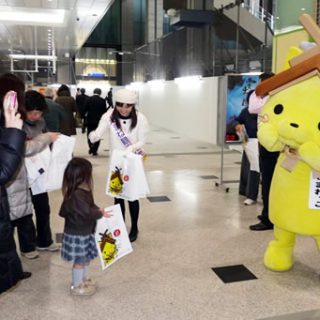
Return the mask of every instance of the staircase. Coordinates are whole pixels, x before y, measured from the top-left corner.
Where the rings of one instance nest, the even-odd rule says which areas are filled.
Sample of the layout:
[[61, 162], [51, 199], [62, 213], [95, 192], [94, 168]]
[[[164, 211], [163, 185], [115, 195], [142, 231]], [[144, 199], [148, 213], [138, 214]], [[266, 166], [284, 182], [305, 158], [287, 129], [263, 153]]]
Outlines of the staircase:
[[273, 20], [273, 16], [271, 15], [262, 8], [257, 6], [247, 6], [243, 3], [238, 6], [236, 3], [231, 3], [221, 8], [215, 8], [222, 13], [231, 20], [237, 24], [238, 18], [238, 9], [239, 11], [239, 25], [245, 30], [262, 43], [266, 42], [267, 46], [272, 44], [273, 30], [273, 26], [274, 22]]

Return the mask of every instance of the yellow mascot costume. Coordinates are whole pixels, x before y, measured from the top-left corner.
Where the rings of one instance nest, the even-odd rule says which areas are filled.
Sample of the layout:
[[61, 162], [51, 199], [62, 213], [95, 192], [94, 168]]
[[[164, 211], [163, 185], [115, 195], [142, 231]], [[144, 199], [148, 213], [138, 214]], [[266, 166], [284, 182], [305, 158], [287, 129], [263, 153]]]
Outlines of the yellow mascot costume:
[[[260, 115], [261, 120], [258, 131], [258, 140], [268, 151], [281, 151], [273, 176], [269, 198], [269, 216], [274, 225], [274, 239], [268, 245], [264, 258], [264, 263], [267, 268], [276, 271], [287, 271], [293, 266], [293, 253], [296, 234], [313, 236], [320, 251], [320, 77], [319, 73], [320, 67], [320, 56], [319, 43], [316, 47], [290, 60], [290, 68], [261, 83], [256, 89], [256, 95], [261, 97], [269, 95], [269, 99], [264, 105]], [[320, 40], [318, 28], [309, 16], [305, 15], [300, 18], [301, 22], [311, 35], [318, 34]]]

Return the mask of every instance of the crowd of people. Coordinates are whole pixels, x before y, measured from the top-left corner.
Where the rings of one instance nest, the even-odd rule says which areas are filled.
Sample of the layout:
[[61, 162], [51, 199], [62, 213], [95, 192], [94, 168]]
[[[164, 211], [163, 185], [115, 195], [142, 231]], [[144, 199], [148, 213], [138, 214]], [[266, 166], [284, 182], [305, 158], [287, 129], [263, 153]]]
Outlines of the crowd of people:
[[[23, 81], [13, 74], [8, 73], [0, 76], [0, 192], [1, 199], [0, 216], [0, 294], [15, 286], [19, 281], [31, 277], [31, 273], [23, 270], [14, 237], [14, 232], [16, 228], [20, 254], [25, 259], [37, 259], [41, 251], [55, 252], [60, 250], [60, 246], [53, 241], [50, 220], [49, 194], [43, 185], [33, 194], [27, 160], [32, 157], [51, 147], [60, 135], [72, 136], [76, 134], [76, 127], [81, 126], [82, 134], [87, 131], [88, 139], [89, 155], [97, 156], [100, 140], [113, 123], [128, 136], [126, 145], [122, 144], [120, 138], [115, 136], [113, 130], [108, 131], [111, 149], [124, 150], [124, 156], [141, 148], [145, 142], [148, 126], [146, 118], [136, 110], [137, 97], [136, 93], [126, 89], [121, 89], [116, 94], [114, 107], [112, 87], [105, 99], [101, 98], [101, 88], [95, 88], [91, 97], [86, 95], [85, 89], [80, 89], [74, 98], [68, 85], [61, 85], [56, 92], [48, 86], [43, 95], [30, 86], [26, 87]], [[102, 217], [108, 218], [112, 215], [95, 204], [93, 196], [92, 165], [88, 159], [73, 157], [66, 167], [61, 188], [64, 197], [59, 214], [65, 221], [61, 251], [61, 255], [64, 260], [73, 262], [70, 291], [72, 295], [93, 295], [97, 285], [88, 277], [89, 262], [98, 255], [94, 235], [96, 221]], [[132, 226], [129, 235], [131, 243], [138, 238], [139, 200], [129, 201]], [[120, 198], [115, 198], [115, 204], [120, 204], [124, 218], [125, 209], [124, 200]], [[81, 123], [76, 122], [77, 116]], [[33, 218], [35, 212], [35, 224]]]
[[[27, 159], [51, 147], [61, 134], [68, 136], [76, 135], [76, 126], [81, 127], [81, 133], [87, 133], [88, 151], [89, 156], [97, 156], [100, 141], [106, 134], [109, 138], [110, 156], [116, 151], [122, 152], [124, 157], [132, 153], [144, 158], [145, 154], [142, 148], [146, 141], [148, 130], [148, 122], [144, 115], [136, 109], [138, 97], [136, 92], [126, 89], [120, 89], [115, 92], [114, 103], [112, 87], [104, 100], [101, 96], [103, 90], [95, 88], [91, 97], [87, 96], [84, 88], [79, 90], [74, 98], [67, 85], [61, 85], [56, 92], [48, 86], [43, 95], [29, 87], [25, 92], [25, 83], [11, 73], [0, 76], [0, 194], [1, 198], [0, 219], [0, 293], [10, 289], [18, 282], [31, 276], [30, 272], [23, 271], [13, 235], [16, 228], [21, 257], [29, 259], [37, 259], [41, 251], [55, 252], [60, 250], [60, 246], [53, 241], [50, 220], [49, 193], [45, 190], [33, 194], [28, 177]], [[73, 157], [66, 168], [61, 189], [64, 197], [59, 214], [65, 221], [61, 253], [63, 259], [73, 262], [70, 292], [74, 295], [93, 295], [97, 286], [88, 275], [90, 261], [98, 255], [94, 235], [97, 220], [111, 215], [95, 204], [93, 195], [92, 166], [88, 159]], [[246, 197], [244, 205], [252, 205], [257, 201], [261, 175], [263, 207], [262, 213], [258, 216], [259, 222], [250, 226], [250, 230], [259, 231], [268, 230], [274, 228], [268, 216], [268, 199], [271, 180], [278, 154], [269, 152], [257, 144], [257, 131], [258, 111], [251, 106], [251, 98], [254, 92], [250, 91], [247, 97], [247, 105], [233, 123], [235, 129], [240, 136], [246, 136], [246, 143], [251, 145], [251, 150], [243, 153], [239, 193]], [[137, 240], [139, 232], [138, 223], [140, 210], [139, 197], [129, 199], [118, 194], [114, 194], [114, 203], [120, 205], [123, 217], [125, 219], [125, 200], [127, 200], [131, 219], [131, 227], [128, 239], [132, 242]], [[262, 74], [261, 81], [270, 76]], [[75, 121], [80, 118], [80, 124]], [[35, 225], [33, 218], [35, 212]]]

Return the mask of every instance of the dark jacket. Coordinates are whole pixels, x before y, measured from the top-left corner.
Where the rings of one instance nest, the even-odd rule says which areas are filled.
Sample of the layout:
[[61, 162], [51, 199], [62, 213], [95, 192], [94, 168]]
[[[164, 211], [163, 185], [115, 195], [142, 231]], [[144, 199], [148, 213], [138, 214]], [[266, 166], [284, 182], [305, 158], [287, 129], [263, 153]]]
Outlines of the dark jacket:
[[85, 114], [84, 109], [86, 103], [89, 98], [86, 94], [81, 94], [76, 96], [76, 102], [78, 110], [80, 114], [81, 118], [84, 118]]
[[101, 218], [102, 214], [99, 207], [94, 204], [92, 193], [90, 191], [80, 188], [78, 188], [71, 196], [69, 199], [65, 199], [62, 204], [59, 214], [61, 217], [65, 218], [64, 232], [71, 235], [86, 235], [93, 234], [95, 230], [96, 224], [96, 220]]
[[105, 99], [107, 102], [109, 107], [113, 107], [113, 95], [112, 90], [109, 90]]
[[233, 125], [235, 126], [237, 124], [241, 124], [245, 126], [246, 132], [249, 138], [257, 138], [257, 114], [250, 114], [248, 110], [248, 107], [244, 107], [246, 108], [243, 108], [239, 115], [236, 117]]
[[16, 284], [22, 277], [22, 268], [20, 260], [17, 255], [16, 251], [15, 242], [13, 236], [13, 231], [10, 220], [9, 213], [9, 206], [5, 189], [4, 184], [9, 181], [14, 174], [23, 156], [25, 143], [25, 133], [21, 130], [12, 128], [4, 129], [2, 127], [0, 134], [0, 293], [5, 291]]
[[107, 110], [107, 108], [105, 100], [98, 95], [94, 95], [88, 99], [85, 105], [86, 123], [87, 125], [92, 126], [98, 125], [99, 122], [101, 117]]
[[44, 111], [43, 117], [46, 123], [47, 130], [51, 132], [60, 132], [60, 123], [66, 120], [67, 122], [67, 115], [63, 107], [49, 98], [45, 98], [46, 102], [48, 106], [48, 110]]
[[64, 95], [64, 92], [60, 92], [61, 96], [58, 96], [55, 101], [57, 103], [61, 105], [64, 109], [66, 114], [66, 118], [62, 119], [60, 125], [60, 132], [63, 134], [68, 135], [66, 136], [76, 135], [76, 127], [75, 114], [77, 111], [76, 103], [73, 97], [66, 95]]

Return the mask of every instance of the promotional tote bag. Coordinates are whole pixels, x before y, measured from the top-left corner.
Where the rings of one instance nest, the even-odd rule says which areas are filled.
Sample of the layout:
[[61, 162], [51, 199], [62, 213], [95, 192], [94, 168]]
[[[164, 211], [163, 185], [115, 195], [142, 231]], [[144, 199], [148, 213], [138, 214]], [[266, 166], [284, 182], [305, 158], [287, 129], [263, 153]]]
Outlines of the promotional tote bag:
[[132, 248], [123, 218], [120, 206], [118, 203], [117, 205], [111, 206], [105, 209], [107, 211], [111, 211], [112, 217], [108, 218], [103, 217], [100, 219], [98, 221], [95, 234], [95, 238], [98, 251], [101, 263], [102, 269], [103, 271], [115, 262], [124, 256], [132, 252]]
[[48, 146], [42, 152], [38, 153], [33, 156], [24, 158], [27, 171], [29, 185], [34, 195], [49, 191], [61, 189], [63, 179], [64, 171], [68, 163], [71, 160], [76, 138], [63, 135], [59, 135], [58, 139], [53, 143], [51, 152]]
[[65, 169], [68, 163], [72, 158], [72, 154], [74, 149], [75, 143], [75, 138], [60, 134], [58, 138], [53, 144], [51, 155], [51, 159], [48, 170], [47, 179], [47, 190], [50, 191], [57, 190], [61, 189], [62, 185], [63, 177]]
[[118, 150], [114, 150], [112, 153], [109, 166], [109, 172], [107, 180], [106, 194], [110, 196], [127, 200], [132, 201], [142, 198], [144, 198], [150, 193], [144, 170], [143, 164], [143, 160], [142, 156], [132, 153], [126, 155], [125, 152]]

